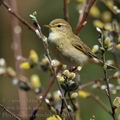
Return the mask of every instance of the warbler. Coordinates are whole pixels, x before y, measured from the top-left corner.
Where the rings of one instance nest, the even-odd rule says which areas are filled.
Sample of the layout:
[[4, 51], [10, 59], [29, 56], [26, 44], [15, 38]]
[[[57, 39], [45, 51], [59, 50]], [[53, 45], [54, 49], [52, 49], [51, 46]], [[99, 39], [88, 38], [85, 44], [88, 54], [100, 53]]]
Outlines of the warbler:
[[[83, 67], [86, 63], [90, 62], [95, 63], [101, 65], [103, 65], [103, 61], [98, 58], [91, 50], [83, 41], [81, 41], [80, 37], [75, 34], [74, 33], [71, 26], [68, 22], [63, 19], [53, 19], [48, 25], [44, 25], [50, 29], [50, 30], [48, 38], [48, 44], [49, 42], [50, 49], [54, 54], [55, 58], [59, 60], [62, 63], [67, 65], [71, 67], [72, 66], [79, 66]], [[110, 65], [106, 65], [108, 66], [115, 69], [115, 67]]]

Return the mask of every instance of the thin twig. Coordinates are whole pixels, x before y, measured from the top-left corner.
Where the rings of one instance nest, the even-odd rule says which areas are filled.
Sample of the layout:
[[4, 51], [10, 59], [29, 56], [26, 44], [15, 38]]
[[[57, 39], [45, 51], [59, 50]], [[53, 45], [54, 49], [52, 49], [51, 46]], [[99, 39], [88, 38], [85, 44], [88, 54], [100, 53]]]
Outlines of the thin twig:
[[95, 2], [97, 0], [87, 0], [84, 7], [83, 8], [82, 12], [80, 12], [79, 20], [78, 21], [76, 29], [76, 34], [78, 35], [79, 34], [82, 27], [86, 24], [89, 13], [89, 12], [91, 8]]
[[102, 80], [94, 80], [90, 81], [84, 84], [80, 85], [78, 89], [80, 90], [93, 85], [100, 83], [101, 85]]
[[31, 25], [18, 14], [13, 10], [12, 9], [4, 0], [0, 2], [3, 2], [1, 3], [8, 11], [8, 12], [18, 19], [18, 20], [26, 26], [32, 31], [35, 32], [35, 28]]
[[65, 20], [67, 20], [69, 23], [69, 15], [68, 4], [68, 0], [63, 0], [64, 4], [63, 11], [64, 12], [64, 16]]
[[104, 35], [103, 31], [100, 30], [99, 32], [101, 36], [100, 37], [98, 40], [101, 47], [101, 50], [102, 54], [101, 52], [102, 57], [103, 65], [104, 63], [103, 69], [104, 75], [104, 79], [103, 79], [106, 85], [106, 93], [107, 97], [108, 97], [112, 112], [112, 116], [113, 120], [117, 120], [115, 112], [115, 108], [112, 102], [111, 91], [110, 92], [109, 82], [110, 78], [108, 77], [107, 72], [106, 59], [105, 52], [106, 54], [106, 48], [104, 46]]
[[[104, 79], [107, 89], [106, 93], [107, 91], [106, 95], [107, 94], [110, 104], [112, 110], [112, 114], [113, 120], [116, 120], [115, 109], [115, 108], [112, 102], [111, 91], [110, 93], [109, 80], [107, 74], [107, 67], [104, 67], [103, 69], [104, 75]], [[103, 51], [102, 56], [103, 62], [105, 65], [105, 51]]]
[[99, 97], [93, 94], [90, 94], [90, 96], [100, 107], [101, 105], [101, 109], [102, 108], [108, 113], [112, 116], [112, 113], [111, 112], [100, 99]]
[[0, 103], [0, 107], [9, 114], [17, 120], [22, 120], [22, 119], [10, 111], [5, 107], [1, 104]]

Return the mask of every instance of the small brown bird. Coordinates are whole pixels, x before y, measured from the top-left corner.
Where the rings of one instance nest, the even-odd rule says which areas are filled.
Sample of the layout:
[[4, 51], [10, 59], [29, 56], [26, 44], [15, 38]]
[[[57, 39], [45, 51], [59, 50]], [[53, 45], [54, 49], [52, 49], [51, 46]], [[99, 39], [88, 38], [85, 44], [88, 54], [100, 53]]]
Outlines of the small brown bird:
[[[44, 25], [50, 29], [50, 32], [48, 38], [49, 45], [52, 51], [52, 53], [54, 53], [56, 59], [57, 59], [61, 62], [68, 65], [69, 66], [81, 66], [81, 67], [85, 64], [89, 62], [92, 62], [98, 64], [103, 65], [102, 59], [101, 61], [91, 50], [85, 43], [83, 43], [79, 37], [73, 33], [71, 26], [68, 22], [63, 19], [54, 19], [56, 20], [52, 20], [49, 25]], [[113, 68], [115, 67], [111, 66], [109, 67]]]

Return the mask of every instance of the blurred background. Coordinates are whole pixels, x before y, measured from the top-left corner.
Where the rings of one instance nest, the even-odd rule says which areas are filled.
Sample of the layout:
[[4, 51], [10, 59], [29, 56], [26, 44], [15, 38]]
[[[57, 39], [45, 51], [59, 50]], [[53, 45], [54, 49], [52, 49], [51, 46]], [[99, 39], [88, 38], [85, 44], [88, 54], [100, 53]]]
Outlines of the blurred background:
[[[18, 12], [21, 16], [31, 24], [32, 24], [32, 22], [29, 16], [29, 15], [35, 11], [37, 11], [38, 15], [37, 16], [43, 32], [47, 37], [48, 35], [48, 30], [42, 26], [45, 24], [47, 24], [52, 20], [56, 18], [64, 18], [63, 11], [63, 0], [17, 0]], [[15, 61], [12, 46], [13, 42], [12, 41], [12, 37], [11, 16], [3, 6], [1, 4], [0, 9], [0, 58], [4, 58], [5, 59], [8, 66], [13, 66], [11, 67], [15, 68]], [[0, 75], [0, 103], [7, 107], [8, 109], [16, 114], [20, 113], [19, 112], [19, 106], [18, 89], [14, 84], [13, 86], [12, 80], [6, 77], [1, 77]], [[41, 59], [44, 55], [44, 49], [41, 42], [32, 31], [30, 31], [27, 27], [20, 23], [22, 30], [21, 36], [22, 52], [23, 56], [28, 57], [29, 53], [30, 50], [33, 49], [37, 52], [40, 58]], [[108, 113], [107, 113], [91, 99], [90, 98], [86, 99], [80, 98], [80, 113], [82, 120], [88, 120], [94, 116], [96, 120], [112, 120]], [[96, 31], [96, 29], [93, 25], [93, 21], [92, 23], [93, 18], [89, 17], [88, 18], [88, 22], [86, 26], [84, 27], [80, 33], [80, 36], [85, 43], [92, 48], [93, 45], [99, 43], [97, 42], [98, 34]], [[101, 67], [100, 67], [96, 65], [86, 65], [80, 73], [81, 79], [81, 83], [86, 83], [87, 81], [94, 80], [101, 78], [102, 78], [103, 74]], [[72, 25], [74, 32], [78, 21], [79, 14], [77, 9], [78, 7], [76, 0], [71, 0], [71, 1], [69, 5], [70, 23]], [[35, 73], [39, 74], [41, 81], [43, 86], [47, 87], [48, 79], [48, 74], [38, 69], [33, 69], [35, 70], [25, 71], [25, 74], [29, 77], [31, 73]], [[29, 116], [36, 103], [36, 98], [32, 92], [28, 92], [27, 94], [28, 98]], [[87, 88], [95, 94], [98, 94], [105, 104], [109, 106], [109, 104], [108, 100], [104, 91], [101, 91]], [[0, 115], [0, 120], [14, 120], [7, 113], [3, 113], [5, 114]], [[46, 111], [39, 113], [39, 120], [45, 119], [46, 115], [47, 115], [48, 117], [49, 113], [46, 109]], [[104, 9], [105, 5], [104, 7], [101, 3], [100, 4], [99, 3], [100, 9]]]

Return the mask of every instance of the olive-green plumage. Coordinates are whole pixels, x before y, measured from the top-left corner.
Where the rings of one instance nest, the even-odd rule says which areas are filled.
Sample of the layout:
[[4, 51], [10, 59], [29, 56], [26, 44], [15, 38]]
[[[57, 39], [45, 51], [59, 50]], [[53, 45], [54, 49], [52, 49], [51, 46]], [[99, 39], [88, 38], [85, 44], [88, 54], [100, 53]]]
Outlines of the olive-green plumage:
[[98, 64], [103, 65], [103, 62], [99, 59], [97, 57], [85, 43], [83, 43], [79, 37], [73, 33], [71, 26], [68, 22], [63, 19], [54, 19], [56, 20], [51, 21], [49, 25], [45, 25], [50, 29], [49, 38], [48, 36], [48, 41], [50, 45], [49, 45], [51, 49], [52, 53], [54, 53], [56, 59], [57, 59], [63, 63], [68, 65], [71, 66], [75, 66], [79, 65], [82, 66], [88, 62], [92, 62]]

